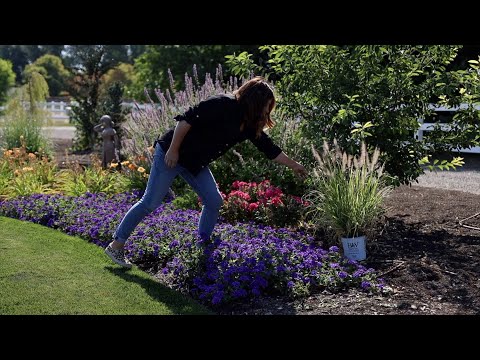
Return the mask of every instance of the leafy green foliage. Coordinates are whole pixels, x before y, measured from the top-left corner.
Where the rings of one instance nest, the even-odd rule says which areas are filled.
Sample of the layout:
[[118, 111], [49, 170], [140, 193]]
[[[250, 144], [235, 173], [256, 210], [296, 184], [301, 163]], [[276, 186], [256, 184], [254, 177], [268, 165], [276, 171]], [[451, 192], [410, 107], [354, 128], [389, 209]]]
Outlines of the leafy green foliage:
[[431, 155], [427, 156], [426, 156], [419, 161], [419, 164], [427, 167], [430, 171], [455, 169], [460, 166], [464, 165], [464, 159], [461, 157], [455, 157], [452, 161], [448, 161], [444, 159], [442, 160], [438, 159], [430, 160], [431, 156]]
[[98, 158], [94, 158], [91, 167], [84, 167], [75, 163], [70, 163], [68, 168], [60, 170], [56, 175], [56, 188], [65, 195], [78, 196], [85, 194], [86, 192], [93, 193], [100, 193], [113, 194], [125, 191], [128, 187], [128, 181], [126, 177], [122, 176], [119, 172], [115, 171], [102, 169], [101, 163]]
[[241, 78], [249, 78], [250, 74], [255, 72], [255, 70], [261, 70], [261, 68], [255, 64], [252, 58], [253, 54], [249, 54], [248, 52], [244, 51], [237, 55], [233, 54], [234, 55], [225, 55], [226, 60], [226, 64], [236, 76], [238, 76]]
[[4, 103], [7, 97], [7, 92], [15, 83], [15, 74], [13, 71], [11, 62], [0, 58], [0, 105]]
[[365, 144], [362, 143], [360, 156], [353, 156], [342, 151], [335, 141], [333, 150], [325, 141], [323, 150], [320, 154], [313, 148], [311, 149], [318, 164], [313, 173], [313, 187], [305, 197], [310, 206], [308, 212], [316, 226], [322, 229], [333, 232], [338, 237], [355, 237], [365, 235], [372, 227], [382, 214], [384, 210], [382, 206], [383, 200], [392, 188], [386, 184], [382, 163], [378, 162], [380, 154], [379, 150], [375, 149], [370, 159]]
[[22, 74], [26, 66], [35, 62], [39, 58], [47, 53], [61, 58], [64, 45], [0, 45], [0, 58], [9, 60], [13, 65], [13, 70], [16, 75], [17, 84], [20, 85], [20, 81], [22, 80]]
[[31, 72], [28, 75], [26, 84], [16, 90], [7, 102], [2, 132], [2, 145], [8, 149], [18, 148], [22, 147], [24, 142], [27, 151], [45, 153], [50, 155], [51, 151], [50, 142], [42, 132], [42, 128], [46, 123], [48, 113], [39, 106], [39, 102], [44, 102], [48, 94], [48, 86], [42, 75], [36, 72]]
[[37, 72], [43, 75], [48, 85], [50, 96], [57, 96], [67, 91], [67, 85], [70, 80], [71, 73], [64, 67], [61, 57], [48, 54], [42, 56], [33, 62], [33, 63], [26, 66], [24, 72], [24, 77], [33, 72]]
[[[166, 89], [170, 87], [172, 91], [176, 91], [186, 86], [185, 75], [191, 68], [194, 63], [198, 72], [197, 85], [199, 78], [203, 79], [207, 73], [213, 74], [220, 64], [224, 63], [225, 56], [237, 52], [247, 51], [253, 54], [255, 60], [260, 61], [259, 55], [258, 46], [254, 45], [149, 45], [144, 53], [135, 60], [136, 85], [132, 89], [132, 95], [136, 100], [145, 99], [144, 88], [151, 89], [157, 88]], [[170, 77], [167, 70], [174, 76]]]
[[71, 60], [70, 69], [74, 75], [69, 91], [77, 103], [72, 105], [70, 118], [76, 129], [76, 136], [73, 147], [78, 150], [85, 150], [93, 148], [97, 140], [96, 133], [93, 129], [102, 115], [99, 102], [99, 90], [102, 76], [117, 64], [118, 60], [110, 56], [113, 50], [111, 46], [103, 45], [77, 45], [68, 47], [68, 53]]
[[[205, 82], [201, 85], [197, 82], [198, 76], [195, 65], [193, 71], [193, 78], [186, 76], [186, 88], [182, 91], [175, 91], [171, 94], [169, 90], [164, 92], [159, 89], [154, 90], [158, 104], [149, 98], [150, 104], [144, 108], [134, 108], [127, 120], [123, 129], [130, 140], [121, 142], [125, 155], [130, 158], [137, 156], [146, 155], [151, 163], [151, 155], [147, 150], [162, 133], [175, 126], [174, 116], [214, 94], [232, 92], [237, 88], [238, 84], [236, 77], [225, 83], [221, 77], [221, 66], [216, 72], [216, 76], [213, 80], [208, 73]], [[225, 189], [236, 180], [259, 182], [268, 179], [282, 188], [289, 194], [299, 195], [303, 193], [304, 185], [297, 179], [289, 168], [277, 164], [267, 159], [249, 140], [237, 145], [211, 164], [210, 167], [221, 189]], [[278, 120], [279, 125], [269, 130], [269, 134], [280, 147], [286, 151], [288, 155], [301, 161], [306, 156], [308, 149], [298, 130], [298, 124], [293, 121], [282, 120], [282, 113], [275, 110], [275, 116]], [[182, 193], [186, 187], [184, 182], [175, 181], [172, 187], [176, 193]], [[152, 128], [157, 130], [152, 132]]]
[[107, 90], [107, 95], [105, 99], [101, 105], [101, 110], [103, 114], [109, 115], [114, 123], [114, 128], [120, 141], [124, 135], [122, 125], [126, 120], [129, 111], [122, 106], [124, 87], [118, 82], [114, 82]]
[[29, 152], [27, 149], [25, 140], [21, 137], [21, 147], [5, 150], [0, 158], [0, 197], [11, 198], [22, 195], [29, 195], [37, 193], [52, 193], [54, 185], [57, 166], [55, 162], [49, 161], [45, 154]]
[[115, 83], [120, 83], [123, 89], [126, 97], [131, 99], [132, 97], [131, 89], [135, 81], [136, 76], [135, 71], [133, 65], [126, 63], [120, 63], [115, 67], [111, 69], [102, 77], [99, 91], [100, 93], [100, 97], [103, 98], [108, 96], [108, 89]]
[[189, 187], [184, 190], [180, 196], [177, 196], [173, 199], [172, 204], [173, 204], [175, 208], [180, 209], [187, 210], [191, 209], [200, 210], [199, 199], [198, 195]]
[[[468, 70], [454, 70], [447, 69], [458, 53], [459, 46], [409, 45], [367, 45], [355, 46], [309, 45], [305, 46], [274, 45], [260, 47], [269, 55], [269, 68], [263, 67], [263, 72], [278, 79], [276, 86], [279, 96], [278, 106], [286, 116], [299, 122], [301, 136], [319, 149], [325, 139], [330, 142], [335, 138], [343, 149], [353, 154], [358, 153], [361, 140], [367, 141], [370, 148], [379, 147], [386, 170], [392, 176], [395, 183], [409, 183], [417, 178], [424, 171], [418, 162], [425, 156], [434, 152], [452, 150], [458, 147], [469, 147], [479, 144], [479, 113], [473, 106], [479, 99], [480, 80], [477, 60], [471, 61]], [[454, 118], [450, 132], [438, 131], [433, 133], [428, 143], [415, 140], [414, 136], [419, 126], [418, 120], [433, 114], [432, 104], [450, 107], [467, 104], [466, 108], [459, 110]], [[241, 70], [242, 61], [236, 61], [236, 73], [254, 69], [253, 65], [244, 61], [245, 69]], [[313, 166], [313, 158], [308, 162]]]

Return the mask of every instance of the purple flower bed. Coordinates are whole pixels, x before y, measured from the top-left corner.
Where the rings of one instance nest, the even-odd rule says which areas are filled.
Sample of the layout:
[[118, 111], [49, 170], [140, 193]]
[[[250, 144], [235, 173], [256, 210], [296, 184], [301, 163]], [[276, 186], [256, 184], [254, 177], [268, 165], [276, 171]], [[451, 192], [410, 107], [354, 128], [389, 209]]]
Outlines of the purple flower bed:
[[[373, 269], [368, 269], [354, 261], [343, 258], [338, 248], [334, 246], [327, 250], [320, 248], [309, 235], [302, 232], [259, 225], [240, 223], [234, 225], [223, 223], [217, 225], [213, 243], [206, 243], [197, 236], [198, 211], [175, 209], [168, 201], [147, 217], [138, 226], [127, 243], [127, 256], [140, 267], [158, 269], [166, 282], [178, 289], [187, 291], [195, 298], [206, 304], [218, 305], [233, 301], [240, 301], [261, 295], [282, 294], [293, 296], [304, 296], [321, 289], [339, 290], [354, 286], [369, 291], [381, 291], [384, 285], [382, 279], [377, 278]], [[68, 197], [57, 195], [36, 195], [0, 202], [0, 215], [30, 221], [61, 230], [71, 235], [76, 235], [104, 247], [111, 241], [114, 230], [126, 212], [139, 199], [139, 193], [124, 193], [113, 196], [88, 193], [80, 197]]]

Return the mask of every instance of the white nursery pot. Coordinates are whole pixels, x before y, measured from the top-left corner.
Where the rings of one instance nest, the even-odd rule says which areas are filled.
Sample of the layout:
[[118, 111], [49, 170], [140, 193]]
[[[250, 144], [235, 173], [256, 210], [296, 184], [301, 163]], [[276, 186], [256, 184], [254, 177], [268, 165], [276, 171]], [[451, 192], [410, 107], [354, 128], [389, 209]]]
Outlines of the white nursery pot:
[[349, 238], [341, 237], [342, 244], [345, 257], [352, 260], [364, 260], [366, 257], [366, 236], [358, 236], [360, 237]]

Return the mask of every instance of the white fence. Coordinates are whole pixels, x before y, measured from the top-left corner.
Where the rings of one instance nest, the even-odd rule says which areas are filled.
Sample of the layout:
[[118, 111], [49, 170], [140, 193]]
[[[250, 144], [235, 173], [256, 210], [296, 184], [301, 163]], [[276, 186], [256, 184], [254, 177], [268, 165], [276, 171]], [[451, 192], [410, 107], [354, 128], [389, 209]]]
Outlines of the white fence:
[[70, 103], [64, 102], [63, 101], [57, 102], [51, 101], [53, 102], [49, 102], [43, 103], [43, 108], [44, 110], [48, 110], [51, 114], [51, 119], [55, 123], [60, 123], [69, 124], [69, 115], [71, 107], [70, 108]]
[[[70, 115], [71, 107], [72, 103], [75, 104], [75, 102], [53, 101], [49, 101], [51, 102], [40, 103], [43, 109], [49, 111], [51, 115], [50, 118], [54, 126], [55, 125], [66, 125], [70, 124]], [[135, 103], [131, 102], [123, 102], [122, 105], [129, 108], [136, 108]], [[138, 104], [139, 109], [144, 109], [148, 104]], [[4, 106], [0, 106], [0, 112], [6, 108]]]
[[[435, 125], [439, 125], [443, 131], [449, 131], [450, 126], [448, 122], [456, 111], [460, 109], [464, 109], [468, 106], [465, 104], [461, 104], [460, 107], [453, 108], [437, 107], [433, 107], [434, 112], [435, 110], [436, 116], [434, 117], [435, 123], [425, 123], [423, 119], [419, 119], [420, 126], [416, 134], [416, 138], [421, 141], [423, 140], [425, 133], [433, 129]], [[479, 146], [468, 149], [459, 149], [460, 152], [469, 153], [480, 153], [480, 146]], [[475, 109], [480, 110], [480, 106], [477, 105]]]
[[[51, 101], [51, 102], [40, 103], [43, 109], [49, 111], [51, 115], [50, 118], [54, 124], [69, 124], [69, 116], [71, 108], [69, 102], [58, 101], [60, 102]], [[0, 106], [0, 111], [3, 111], [5, 108], [5, 106]]]

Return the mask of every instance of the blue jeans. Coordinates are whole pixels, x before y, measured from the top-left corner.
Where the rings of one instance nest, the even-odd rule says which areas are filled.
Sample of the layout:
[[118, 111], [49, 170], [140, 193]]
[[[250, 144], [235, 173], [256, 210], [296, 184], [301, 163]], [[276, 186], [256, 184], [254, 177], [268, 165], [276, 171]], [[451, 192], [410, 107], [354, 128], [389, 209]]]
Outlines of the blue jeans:
[[208, 167], [203, 168], [198, 175], [194, 176], [186, 169], [178, 164], [173, 168], [168, 168], [164, 160], [165, 154], [159, 143], [157, 144], [155, 150], [151, 171], [145, 192], [142, 198], [130, 208], [115, 231], [114, 238], [121, 243], [125, 243], [130, 235], [138, 224], [149, 214], [161, 205], [175, 177], [179, 175], [191, 186], [201, 199], [203, 204], [200, 218], [198, 226], [199, 235], [207, 239], [210, 238], [219, 215], [219, 211], [222, 205], [223, 200], [212, 174]]

